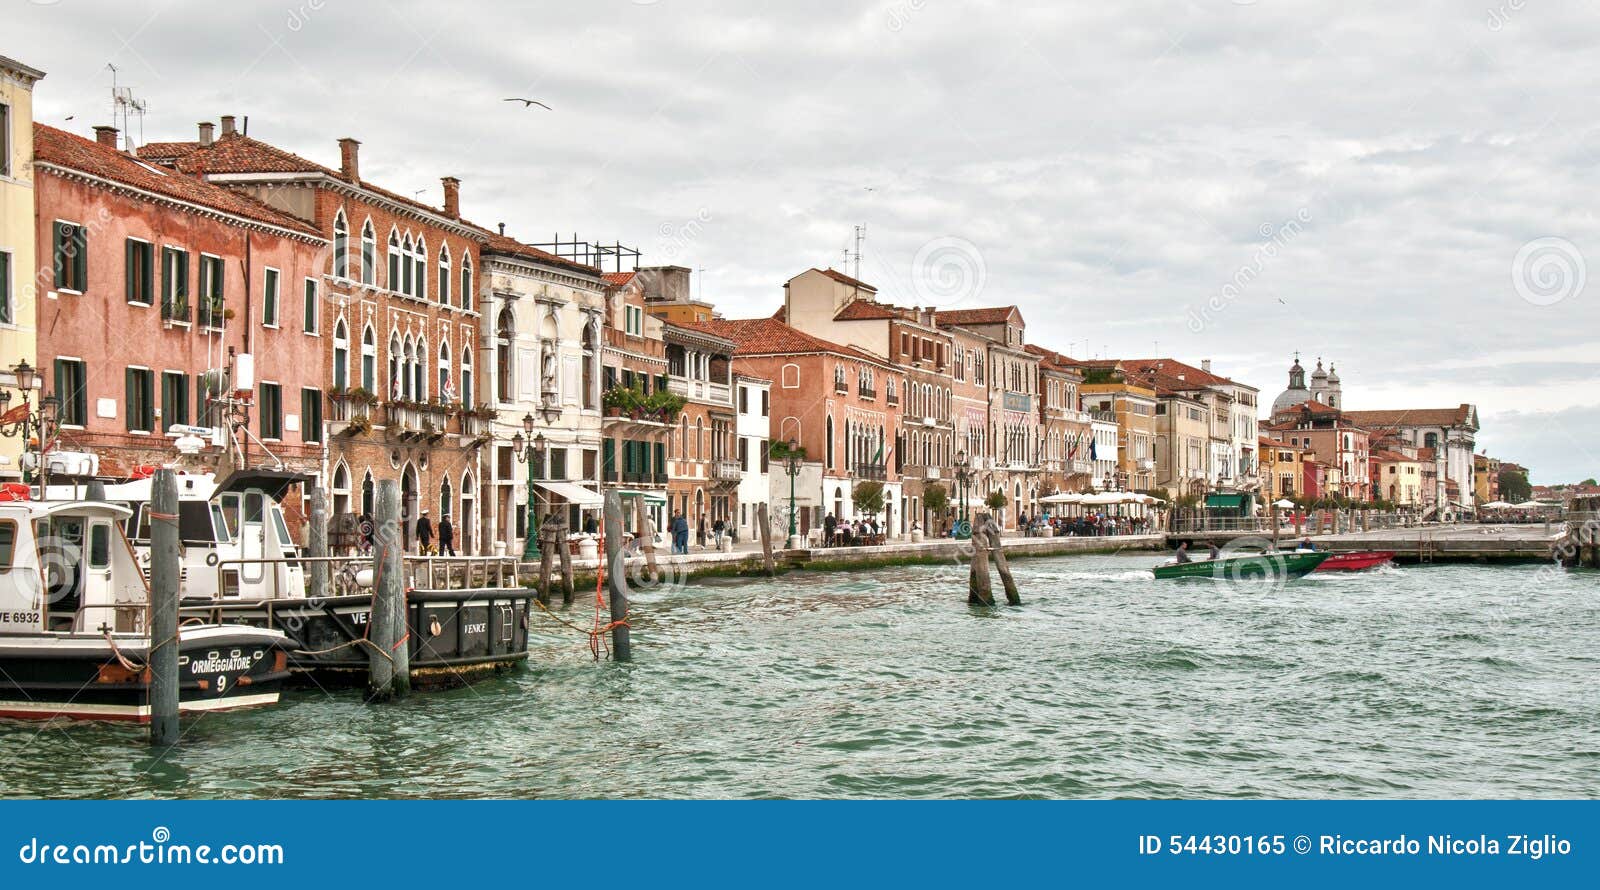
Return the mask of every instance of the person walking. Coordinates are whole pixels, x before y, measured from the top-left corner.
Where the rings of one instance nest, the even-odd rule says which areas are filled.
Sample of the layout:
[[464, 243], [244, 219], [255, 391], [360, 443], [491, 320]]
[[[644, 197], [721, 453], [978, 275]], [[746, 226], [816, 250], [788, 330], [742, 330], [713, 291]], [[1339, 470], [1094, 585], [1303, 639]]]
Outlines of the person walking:
[[696, 525], [696, 541], [698, 545], [704, 548], [706, 544], [708, 527], [707, 522], [706, 515], [702, 512]]
[[723, 537], [726, 529], [726, 523], [722, 518], [718, 518], [713, 525], [713, 532], [715, 547], [719, 550], [721, 549]]
[[671, 526], [673, 544], [672, 549], [673, 554], [687, 554], [688, 550], [689, 530], [687, 520], [681, 511], [674, 515]]
[[441, 518], [438, 529], [439, 543], [439, 550], [441, 554], [446, 554], [452, 557], [457, 556], [454, 546], [454, 530], [450, 517], [446, 515]]
[[429, 515], [429, 509], [423, 508], [416, 522], [416, 533], [419, 545], [419, 553], [424, 554], [429, 553], [433, 538], [433, 530]]
[[838, 522], [835, 516], [831, 512], [825, 517], [824, 524], [824, 529], [825, 533], [824, 546], [833, 546], [835, 533], [837, 528]]

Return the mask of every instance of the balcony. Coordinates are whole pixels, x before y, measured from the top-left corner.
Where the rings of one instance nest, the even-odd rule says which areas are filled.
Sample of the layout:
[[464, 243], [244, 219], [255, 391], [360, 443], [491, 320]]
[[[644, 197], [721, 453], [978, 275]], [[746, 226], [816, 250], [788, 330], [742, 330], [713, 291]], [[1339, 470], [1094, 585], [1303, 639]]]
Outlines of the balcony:
[[842, 395], [848, 393], [848, 385], [845, 380], [836, 378], [834, 382], [834, 393]]
[[1150, 458], [1139, 458], [1135, 463], [1136, 468], [1141, 471], [1150, 471], [1156, 469], [1156, 463], [1154, 459]]
[[743, 477], [743, 470], [738, 461], [733, 459], [719, 458], [710, 462], [709, 475], [713, 481], [724, 482], [739, 482]]
[[859, 463], [853, 469], [852, 475], [859, 480], [885, 481], [887, 477], [887, 469], [885, 464]]
[[900, 400], [898, 394], [894, 392], [886, 393], [885, 404], [889, 406], [898, 406]]
[[874, 387], [858, 386], [858, 397], [865, 399], [875, 399], [877, 395], [877, 391]]
[[687, 399], [704, 403], [712, 403], [720, 405], [732, 405], [731, 388], [729, 382], [722, 382], [690, 379], [674, 375], [669, 377], [667, 385], [670, 391]]

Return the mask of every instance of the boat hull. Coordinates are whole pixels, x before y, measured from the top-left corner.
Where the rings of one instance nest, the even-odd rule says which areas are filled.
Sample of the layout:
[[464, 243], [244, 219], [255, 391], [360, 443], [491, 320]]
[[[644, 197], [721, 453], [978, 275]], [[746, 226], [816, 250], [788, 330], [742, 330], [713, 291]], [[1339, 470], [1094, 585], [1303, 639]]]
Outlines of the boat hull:
[[1198, 560], [1187, 563], [1173, 563], [1157, 566], [1151, 570], [1158, 580], [1190, 578], [1211, 578], [1219, 580], [1285, 580], [1301, 577], [1313, 571], [1330, 556], [1324, 552], [1305, 552], [1301, 553], [1268, 553], [1233, 556], [1212, 560]]
[[[0, 638], [0, 716], [12, 718], [146, 721], [150, 720], [148, 637], [123, 633], [112, 637], [92, 634], [40, 634]], [[256, 628], [185, 626], [179, 637], [179, 681], [180, 715], [263, 706], [277, 703], [284, 682], [290, 676], [286, 666], [288, 639], [281, 633]]]
[[1390, 563], [1396, 554], [1392, 551], [1359, 551], [1355, 552], [1331, 554], [1315, 571], [1321, 572], [1342, 571], [1358, 571], [1372, 568]]
[[[407, 595], [408, 644], [412, 686], [431, 687], [463, 685], [516, 667], [528, 659], [528, 615], [536, 592], [531, 589], [518, 587], [439, 591], [411, 591]], [[362, 685], [367, 681], [371, 644], [366, 641], [372, 604], [370, 595], [355, 594], [319, 598], [293, 598], [258, 600], [227, 600], [186, 604], [179, 610], [184, 617], [270, 628], [283, 632], [291, 640], [288, 667], [302, 680], [320, 685]]]

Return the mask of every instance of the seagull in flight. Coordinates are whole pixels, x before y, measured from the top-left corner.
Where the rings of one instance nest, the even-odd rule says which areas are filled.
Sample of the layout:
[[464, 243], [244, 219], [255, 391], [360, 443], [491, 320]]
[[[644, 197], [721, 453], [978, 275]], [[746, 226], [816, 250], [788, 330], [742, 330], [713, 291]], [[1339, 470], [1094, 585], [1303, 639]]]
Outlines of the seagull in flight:
[[507, 98], [503, 100], [508, 102], [517, 101], [524, 103], [524, 107], [528, 108], [534, 105], [537, 105], [548, 110], [553, 110], [546, 104], [537, 100], [522, 98]]

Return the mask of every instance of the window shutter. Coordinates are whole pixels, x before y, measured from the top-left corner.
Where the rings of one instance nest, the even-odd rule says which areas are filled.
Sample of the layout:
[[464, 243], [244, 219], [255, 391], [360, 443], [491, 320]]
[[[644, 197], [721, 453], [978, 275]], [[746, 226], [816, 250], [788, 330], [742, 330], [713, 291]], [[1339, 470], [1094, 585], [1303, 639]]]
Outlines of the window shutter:
[[135, 243], [130, 239], [125, 241], [124, 262], [125, 284], [125, 298], [131, 301], [137, 298], [137, 289], [134, 276], [135, 268], [134, 254]]
[[135, 371], [131, 368], [125, 368], [125, 419], [126, 429], [131, 430], [136, 429], [135, 418]]

